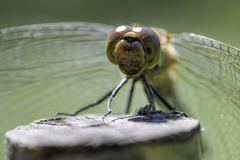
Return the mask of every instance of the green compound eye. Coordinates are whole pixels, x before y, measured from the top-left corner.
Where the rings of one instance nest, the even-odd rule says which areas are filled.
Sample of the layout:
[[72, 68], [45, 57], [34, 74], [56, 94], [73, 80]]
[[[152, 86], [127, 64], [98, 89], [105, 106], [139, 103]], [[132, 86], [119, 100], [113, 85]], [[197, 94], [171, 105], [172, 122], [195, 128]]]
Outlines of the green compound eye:
[[117, 44], [123, 37], [126, 33], [131, 31], [132, 30], [132, 26], [127, 25], [123, 25], [121, 26], [120, 26], [114, 29], [109, 35], [107, 39], [105, 48], [106, 52], [106, 54], [111, 63], [115, 64], [116, 66], [117, 64], [114, 59], [113, 54], [114, 51]]
[[146, 61], [145, 68], [153, 68], [159, 61], [159, 60], [161, 53], [160, 41], [157, 35], [151, 28], [145, 27], [138, 27], [133, 29], [135, 30], [133, 31], [138, 31], [140, 32], [136, 32], [139, 36], [139, 38], [143, 44], [143, 45], [145, 49], [146, 57]]
[[125, 26], [120, 26], [114, 29], [110, 34], [107, 40], [106, 45], [106, 53], [108, 58], [113, 64], [118, 65], [120, 70], [125, 74], [130, 75], [135, 75], [142, 71], [145, 68], [152, 68], [158, 63], [160, 56], [161, 52], [160, 43], [159, 39], [157, 35], [151, 28], [145, 27], [135, 27], [124, 25]]

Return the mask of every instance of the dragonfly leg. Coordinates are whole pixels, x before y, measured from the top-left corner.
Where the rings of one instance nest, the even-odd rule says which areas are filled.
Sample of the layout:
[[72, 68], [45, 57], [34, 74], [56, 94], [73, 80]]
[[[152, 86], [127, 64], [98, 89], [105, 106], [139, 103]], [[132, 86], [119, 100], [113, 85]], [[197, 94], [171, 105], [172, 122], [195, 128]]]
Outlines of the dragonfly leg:
[[109, 99], [108, 100], [108, 105], [107, 103], [108, 111], [106, 114], [104, 114], [102, 118], [102, 119], [104, 123], [104, 118], [112, 112], [111, 104], [112, 100], [115, 96], [121, 87], [127, 82], [128, 78], [129, 77], [124, 77], [126, 78], [123, 78], [121, 82], [115, 87], [111, 94]]
[[131, 103], [132, 99], [132, 97], [134, 89], [135, 84], [138, 79], [133, 79], [130, 92], [128, 100], [127, 107], [125, 112], [126, 114], [129, 113]]
[[[144, 92], [146, 93], [149, 103], [151, 103], [151, 99], [150, 94], [147, 90], [145, 86], [144, 87]], [[154, 103], [152, 109], [155, 110], [155, 106]]]
[[161, 94], [153, 87], [150, 85], [150, 86], [152, 89], [154, 93], [159, 99], [159, 100], [163, 101], [162, 102], [168, 109], [173, 111], [175, 109], [164, 99], [166, 98], [163, 98]]
[[161, 94], [153, 87], [150, 85], [150, 86], [154, 93], [162, 102], [168, 109], [172, 111], [173, 114], [180, 114], [185, 116], [188, 117], [184, 112], [176, 111], [175, 110], [165, 99], [166, 98], [163, 98]]
[[56, 111], [55, 116], [60, 115], [62, 115], [73, 116], [79, 113], [79, 112], [83, 112], [82, 111], [94, 106], [101, 103], [101, 102], [111, 95], [111, 94], [116, 87], [115, 87], [106, 93], [101, 97], [95, 101], [95, 102], [88, 105], [72, 113], [57, 112]]
[[150, 115], [150, 111], [151, 109], [154, 105], [155, 98], [154, 93], [150, 85], [147, 81], [144, 75], [140, 76], [142, 77], [142, 79], [144, 86], [147, 90], [147, 93], [148, 91], [150, 98], [151, 96], [150, 104], [146, 110], [146, 114], [149, 115]]

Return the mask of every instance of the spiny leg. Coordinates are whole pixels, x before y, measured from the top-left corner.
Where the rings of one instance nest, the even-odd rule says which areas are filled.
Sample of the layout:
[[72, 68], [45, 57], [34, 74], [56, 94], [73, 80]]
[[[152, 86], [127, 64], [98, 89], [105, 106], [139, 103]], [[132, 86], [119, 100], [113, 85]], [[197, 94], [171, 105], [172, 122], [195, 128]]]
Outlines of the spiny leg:
[[127, 107], [125, 112], [126, 114], [129, 113], [130, 108], [131, 104], [132, 98], [133, 93], [135, 84], [138, 79], [133, 79], [130, 92], [128, 100]]
[[165, 98], [162, 97], [162, 96], [155, 88], [150, 85], [150, 86], [154, 93], [162, 102], [169, 110], [172, 110], [172, 113], [176, 114], [180, 114], [185, 116], [188, 117], [184, 112], [176, 111], [175, 110], [165, 99]]
[[102, 119], [104, 123], [104, 118], [112, 112], [111, 104], [112, 100], [115, 96], [121, 87], [127, 82], [128, 78], [127, 75], [126, 77], [122, 79], [122, 80], [114, 89], [111, 94], [110, 98], [108, 100], [108, 105], [107, 103], [108, 108], [108, 112], [105, 114], [104, 114], [102, 118]]
[[55, 116], [60, 115], [64, 115], [73, 116], [79, 113], [79, 112], [83, 112], [82, 111], [94, 106], [98, 104], [99, 104], [109, 96], [110, 96], [110, 95], [116, 87], [115, 87], [106, 93], [101, 97], [95, 101], [95, 102], [88, 105], [72, 113], [57, 112], [56, 111]]
[[142, 80], [144, 85], [148, 91], [150, 95], [151, 99], [150, 104], [146, 111], [146, 114], [149, 115], [150, 113], [150, 111], [154, 104], [155, 99], [154, 92], [153, 92], [151, 87], [150, 86], [150, 85], [147, 81], [144, 75], [140, 76], [142, 77]]

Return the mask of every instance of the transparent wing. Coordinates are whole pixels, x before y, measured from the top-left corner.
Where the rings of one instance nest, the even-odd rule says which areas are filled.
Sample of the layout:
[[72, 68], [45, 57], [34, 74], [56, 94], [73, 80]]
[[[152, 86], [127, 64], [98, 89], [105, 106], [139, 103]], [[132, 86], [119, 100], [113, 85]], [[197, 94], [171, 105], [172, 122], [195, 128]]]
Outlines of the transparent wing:
[[[45, 24], [8, 28], [0, 30], [0, 103], [1, 105], [0, 110], [1, 124], [0, 131], [1, 135], [19, 125], [23, 125], [29, 123], [34, 120], [46, 117], [53, 117], [56, 111], [72, 112], [91, 103], [116, 85], [121, 80], [118, 72], [118, 68], [109, 63], [105, 55], [105, 43], [107, 38], [108, 32], [112, 30], [112, 26], [89, 23], [56, 23], [54, 24]], [[92, 113], [101, 112], [98, 105], [94, 110], [88, 110]], [[4, 154], [4, 143], [1, 146], [2, 157]], [[103, 113], [107, 111], [105, 102]], [[1, 141], [3, 142], [3, 135]]]
[[240, 50], [225, 44], [206, 37], [190, 33], [182, 33], [180, 34], [169, 34], [169, 40], [175, 48], [178, 54], [177, 62], [174, 67], [177, 77], [174, 83], [174, 90], [175, 90], [179, 105], [181, 105], [185, 112], [195, 118], [199, 119], [202, 127], [206, 129], [202, 134], [203, 146], [205, 153], [204, 157], [208, 159], [237, 159], [240, 155], [240, 144], [238, 143], [240, 135], [240, 55]]
[[[8, 28], [0, 30], [0, 112], [1, 122], [0, 133], [1, 135], [17, 126], [27, 124], [34, 120], [49, 117], [53, 117], [56, 111], [71, 113], [95, 101], [121, 81], [118, 67], [110, 63], [105, 55], [105, 45], [108, 34], [115, 27], [94, 23], [54, 23], [50, 24], [43, 24]], [[123, 113], [127, 103], [128, 91], [129, 83], [118, 94], [113, 102], [113, 113]], [[107, 103], [106, 101], [98, 105], [83, 112], [84, 113], [107, 113]], [[142, 107], [147, 103], [142, 104], [142, 99], [133, 102], [136, 108], [141, 107], [136, 102]], [[4, 144], [0, 145], [0, 159], [4, 159]], [[4, 142], [4, 136], [2, 136], [0, 141]], [[143, 96], [144, 92], [139, 93]]]

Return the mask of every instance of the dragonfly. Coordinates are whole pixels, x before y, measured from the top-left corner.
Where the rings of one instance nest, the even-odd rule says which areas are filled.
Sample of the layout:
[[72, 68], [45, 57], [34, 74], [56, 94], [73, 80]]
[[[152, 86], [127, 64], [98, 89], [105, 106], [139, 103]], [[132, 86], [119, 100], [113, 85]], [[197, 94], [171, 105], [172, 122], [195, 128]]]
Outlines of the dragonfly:
[[[108, 103], [108, 112], [101, 117], [104, 123], [104, 118], [112, 112], [111, 102], [118, 92], [128, 80], [132, 78], [133, 81], [129, 98], [126, 113], [128, 113], [130, 106], [132, 95], [134, 88], [135, 83], [141, 79], [145, 88], [145, 91], [148, 96], [150, 104], [144, 108], [140, 109], [137, 114], [145, 114], [151, 117], [150, 111], [153, 107], [155, 98], [154, 93], [158, 96], [159, 100], [161, 100], [169, 110], [171, 110], [176, 114], [181, 114], [187, 117], [186, 113], [175, 111], [173, 107], [167, 102], [155, 88], [151, 86], [147, 80], [145, 75], [149, 76], [149, 72], [156, 74], [166, 66], [170, 67], [169, 64], [158, 64], [160, 57], [161, 51], [161, 47], [159, 37], [153, 29], [146, 27], [123, 25], [114, 29], [109, 35], [107, 39], [106, 46], [106, 56], [108, 57], [109, 61], [118, 66], [121, 72], [126, 75], [118, 85], [108, 92], [95, 102], [72, 113], [57, 112], [56, 115], [64, 115], [73, 116], [84, 110], [94, 106], [100, 103], [105, 99], [110, 96]], [[169, 59], [174, 59], [170, 57]], [[151, 68], [155, 67], [155, 69]]]
[[[165, 109], [167, 105], [156, 98], [157, 104], [153, 104], [153, 96], [159, 92], [170, 106], [170, 110], [176, 109], [185, 113], [189, 116], [199, 119], [201, 125], [205, 130], [202, 134], [203, 151], [205, 159], [236, 159], [240, 157], [238, 140], [240, 135], [239, 119], [240, 95], [240, 50], [234, 47], [207, 37], [191, 33], [171, 33], [164, 29], [153, 27], [146, 28], [147, 32], [141, 37], [137, 32], [144, 28], [132, 26], [136, 32], [129, 36], [124, 32], [120, 39], [132, 42], [147, 43], [149, 35], [154, 34], [155, 39], [150, 39], [151, 43], [147, 44], [143, 50], [147, 52], [149, 57], [157, 50], [156, 44], [157, 38], [160, 44], [161, 56], [153, 58], [149, 63], [148, 68], [140, 68], [134, 75], [126, 76], [129, 66], [124, 69], [111, 63], [115, 59], [104, 52], [107, 43], [107, 51], [112, 52], [110, 47], [116, 48], [116, 44], [112, 45], [113, 40], [108, 36], [117, 30], [123, 30], [131, 26], [125, 25], [117, 27], [103, 24], [80, 22], [39, 24], [1, 29], [0, 40], [0, 99], [4, 112], [3, 117], [10, 116], [13, 110], [17, 110], [19, 114], [28, 117], [53, 111], [57, 108], [67, 111], [74, 106], [81, 109], [74, 113], [81, 112], [84, 106], [92, 112], [99, 112], [98, 105], [92, 108], [92, 103], [86, 98], [96, 99], [102, 96], [97, 102], [102, 102], [104, 98], [109, 97], [116, 88], [115, 92], [109, 102], [107, 116], [112, 110], [117, 112], [119, 107], [117, 99], [125, 96], [127, 104], [126, 112], [132, 111], [135, 106], [139, 108], [146, 97], [151, 103], [146, 110], [147, 114], [153, 106]], [[132, 81], [128, 89], [124, 89], [126, 81]], [[110, 105], [114, 95], [116, 100], [115, 106]], [[124, 87], [116, 94], [122, 83]], [[125, 76], [119, 84], [122, 75]], [[119, 73], [119, 68], [124, 74]]]

